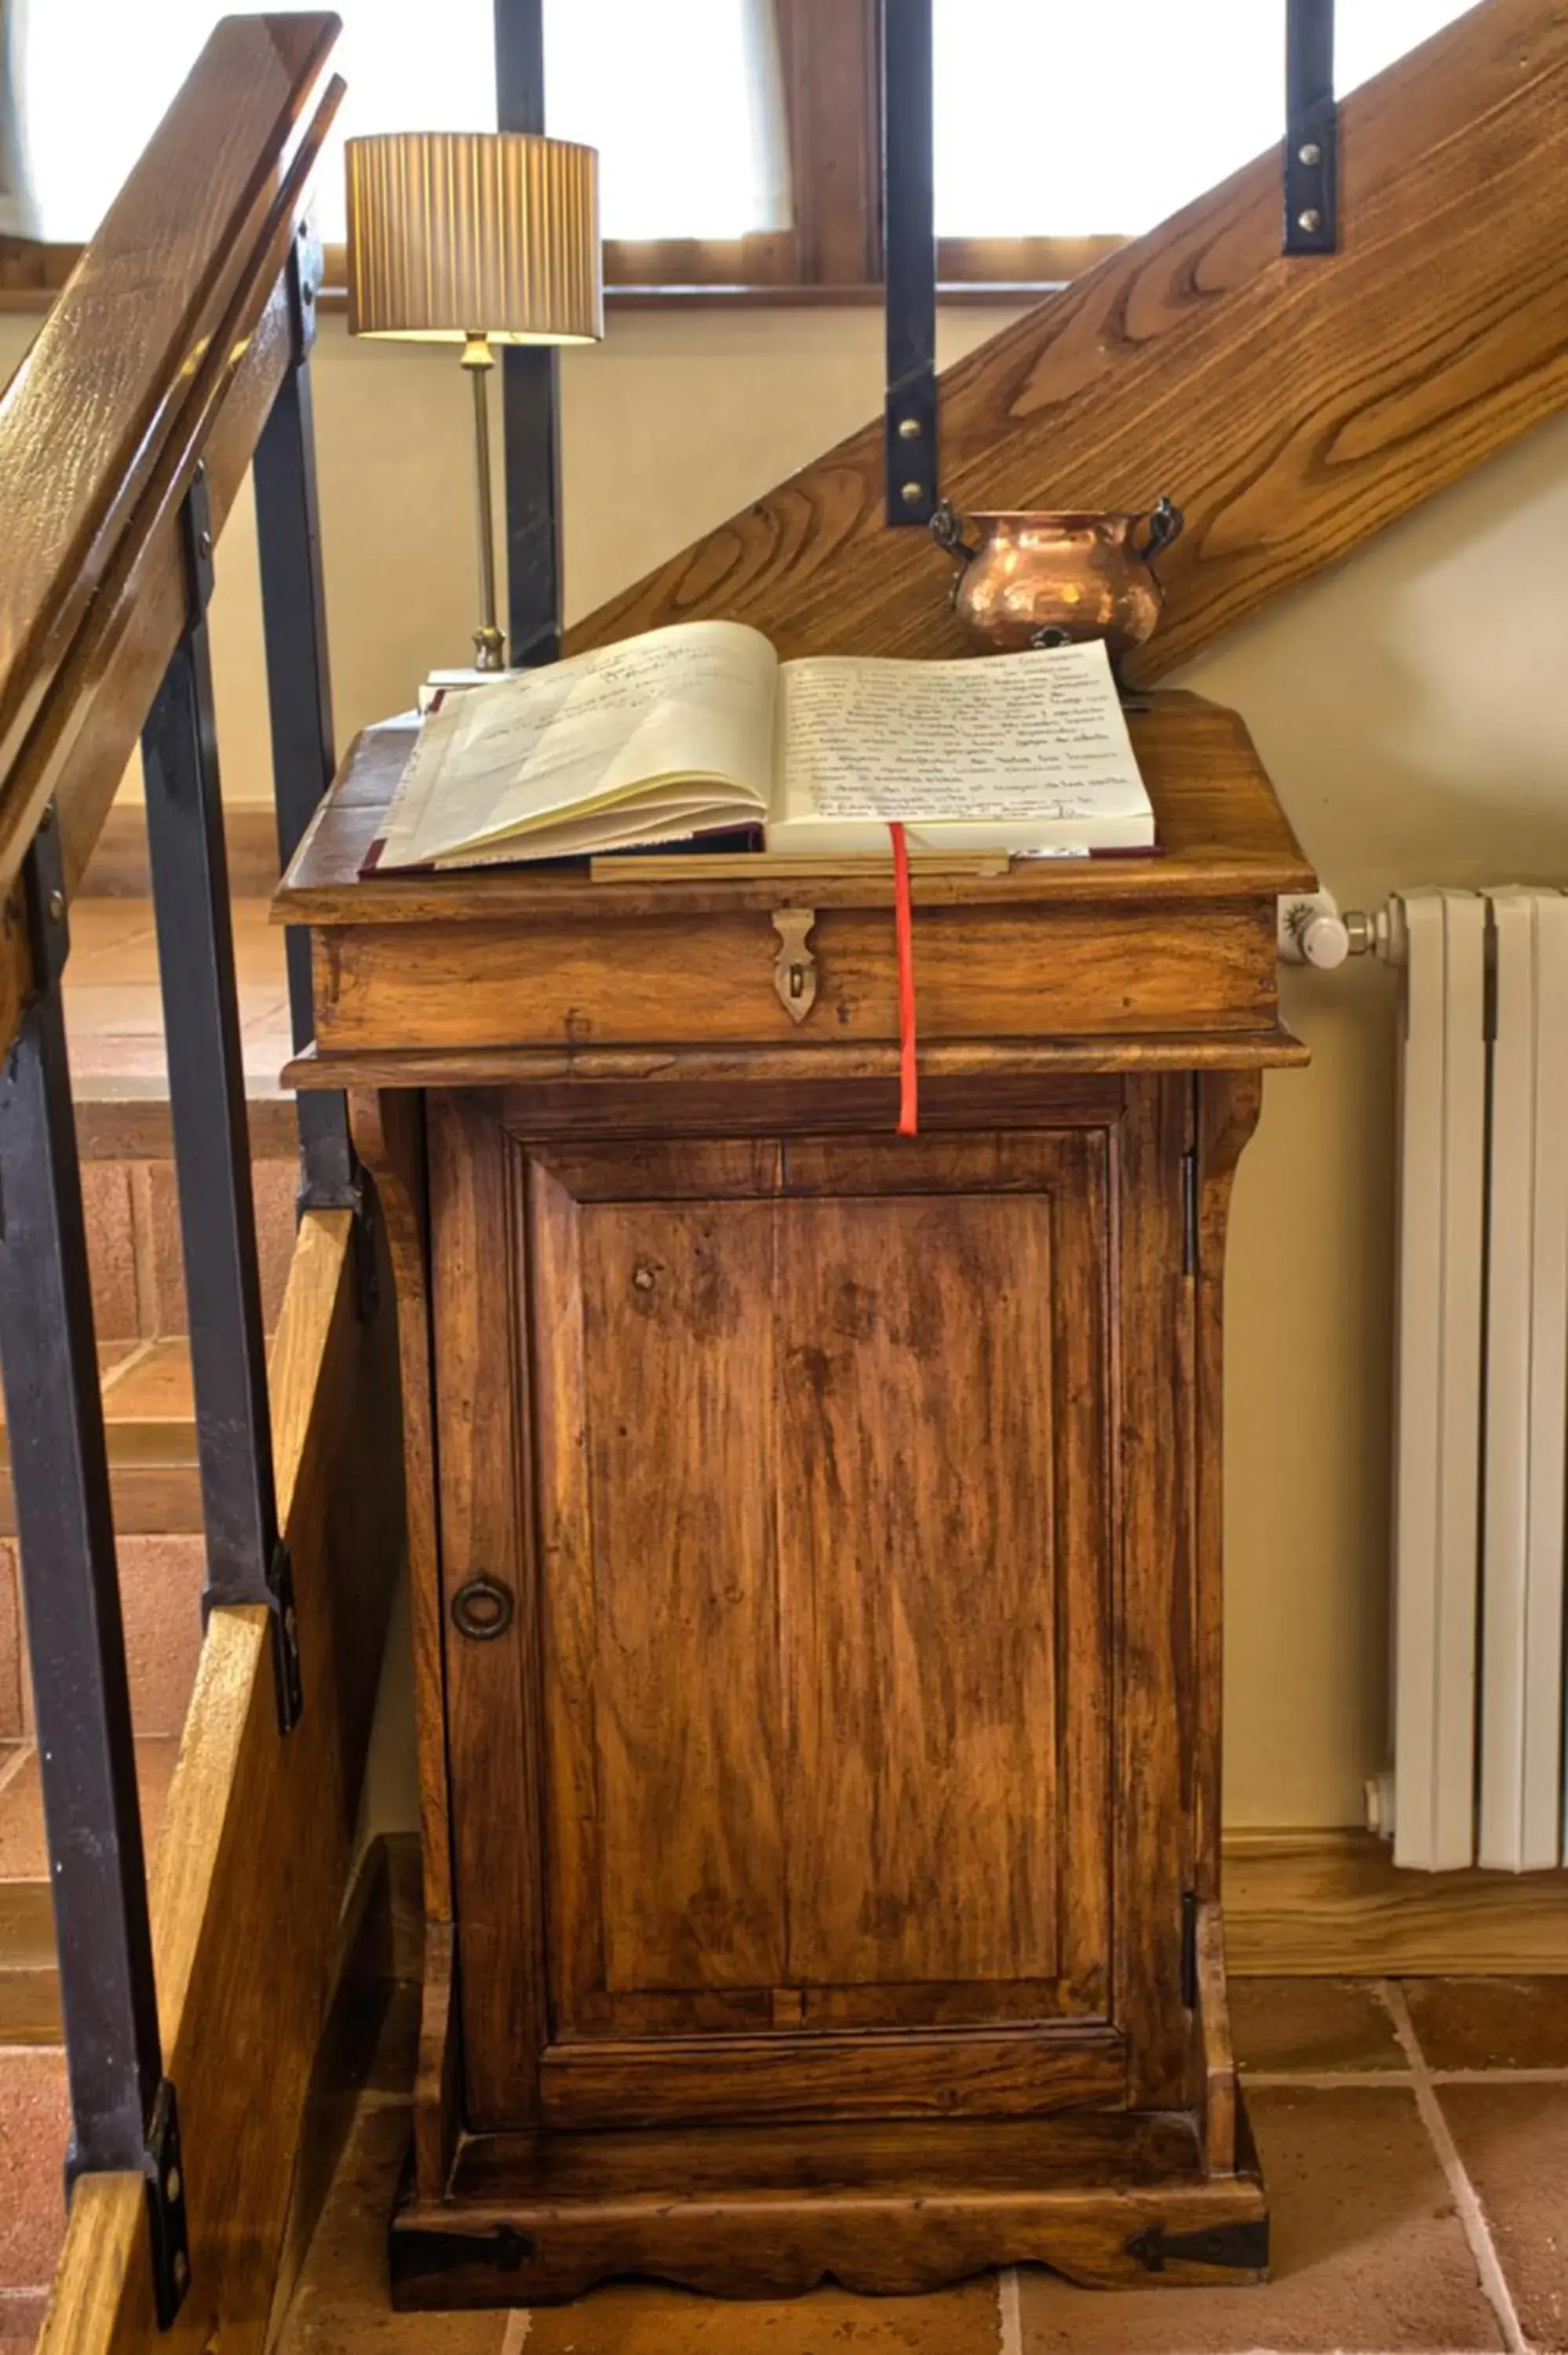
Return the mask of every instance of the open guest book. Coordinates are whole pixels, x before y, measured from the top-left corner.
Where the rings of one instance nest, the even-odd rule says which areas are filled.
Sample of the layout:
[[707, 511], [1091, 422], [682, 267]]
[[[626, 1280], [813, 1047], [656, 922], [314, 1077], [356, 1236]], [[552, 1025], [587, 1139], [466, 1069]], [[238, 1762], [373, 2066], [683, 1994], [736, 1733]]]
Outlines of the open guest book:
[[780, 662], [766, 637], [743, 623], [705, 621], [668, 627], [550, 666], [441, 693], [425, 718], [364, 872], [549, 859], [691, 842], [695, 837], [759, 826], [768, 852], [788, 857], [887, 858], [890, 823], [901, 822], [912, 852], [1000, 852], [1025, 856], [1152, 849], [1156, 831], [1103, 644], [938, 662], [827, 656]]

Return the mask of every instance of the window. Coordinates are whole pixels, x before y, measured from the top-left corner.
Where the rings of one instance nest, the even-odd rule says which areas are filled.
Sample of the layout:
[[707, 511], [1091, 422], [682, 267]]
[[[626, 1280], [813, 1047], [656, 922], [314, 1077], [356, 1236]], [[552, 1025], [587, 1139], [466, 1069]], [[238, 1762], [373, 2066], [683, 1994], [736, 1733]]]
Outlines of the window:
[[[694, 284], [813, 295], [829, 287], [874, 298], [880, 271], [877, 0], [544, 0], [548, 128], [599, 149], [608, 284], [654, 290]], [[1124, 237], [1140, 232], [1281, 140], [1285, 0], [1124, 0], [1113, 10], [1053, 0], [934, 0], [937, 224], [943, 281], [1046, 281], [1072, 275]], [[226, 4], [222, 0], [0, 0], [12, 47], [18, 112], [0, 132], [0, 230], [65, 244], [90, 237]], [[495, 121], [493, 0], [334, 0], [346, 27], [335, 58], [350, 90], [318, 179], [317, 218], [329, 248], [344, 235], [341, 141], [356, 131], [481, 127]], [[1340, 91], [1348, 91], [1476, 4], [1478, 0], [1340, 0], [1335, 23]]]
[[647, 0], [558, 0], [546, 11], [547, 122], [553, 134], [595, 146], [600, 153], [601, 225], [607, 240], [642, 242], [676, 240], [732, 240], [789, 227], [789, 172], [773, 12], [768, 0], [685, 0], [674, 8]]
[[[789, 181], [770, 0], [546, 0], [546, 80], [549, 130], [600, 148], [604, 234], [612, 240], [733, 240], [789, 226]], [[131, 7], [124, 0], [23, 0], [16, 55], [23, 170], [38, 239], [81, 242], [91, 236], [225, 6], [222, 0], [158, 0], [155, 8]], [[345, 27], [332, 60], [349, 89], [317, 176], [320, 233], [329, 245], [344, 238], [342, 141], [357, 133], [385, 130], [482, 128], [496, 121], [492, 0], [332, 0]]]
[[[1116, 9], [1081, 9], [1050, 0], [934, 0], [935, 169], [938, 234], [969, 240], [1075, 239], [1140, 234], [1280, 140], [1284, 123], [1284, 0], [1123, 0]], [[1341, 0], [1335, 17], [1337, 84], [1342, 95], [1473, 5], [1476, 0]]]

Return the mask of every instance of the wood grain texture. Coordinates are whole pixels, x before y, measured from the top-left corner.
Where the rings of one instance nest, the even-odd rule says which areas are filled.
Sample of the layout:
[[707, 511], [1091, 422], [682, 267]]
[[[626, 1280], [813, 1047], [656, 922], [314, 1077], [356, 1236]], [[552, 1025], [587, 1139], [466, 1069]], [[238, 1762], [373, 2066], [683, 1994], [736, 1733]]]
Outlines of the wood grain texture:
[[[1227, 1179], [1256, 1103], [1255, 1067], [1298, 1052], [1270, 1012], [1232, 1030], [1212, 1002], [1154, 1054], [1120, 994], [1097, 1039], [1001, 1030], [1022, 1016], [993, 952], [1006, 927], [1053, 966], [1070, 917], [1101, 940], [1131, 913], [1183, 946], [1237, 920], [1272, 992], [1271, 796], [1229, 825], [1212, 796], [1174, 886], [1107, 864], [1066, 897], [996, 901], [997, 878], [964, 878], [916, 922], [998, 989], [969, 1034], [923, 1049], [935, 1124], [913, 1141], [876, 1133], [866, 1114], [891, 1110], [889, 1039], [739, 1038], [723, 943], [759, 933], [769, 911], [680, 880], [643, 901], [564, 876], [529, 878], [503, 914], [442, 877], [382, 922], [376, 885], [331, 886], [316, 954], [341, 975], [367, 939], [383, 943], [361, 1018], [388, 1039], [356, 1065], [426, 1083], [444, 1075], [433, 1220], [443, 1577], [496, 1576], [514, 1602], [511, 1622], [419, 1706], [452, 1758], [460, 2034], [432, 2013], [429, 2083], [461, 2043], [469, 2137], [428, 2166], [394, 2232], [394, 2272], [411, 2297], [560, 2296], [620, 2265], [738, 2292], [840, 2278], [905, 2287], [1012, 2255], [1053, 2256], [1091, 2279], [1142, 2275], [1122, 2190], [1099, 2174], [1073, 2102], [1122, 2104], [1124, 2154], [1168, 2117], [1208, 2183], [1200, 2201], [1138, 2213], [1257, 2222], [1263, 2198], [1237, 2113], [1213, 1920], [1192, 2002], [1183, 1977], [1186, 1909], [1210, 1888], [1217, 1764], [1216, 1536], [1218, 1279]], [[863, 2121], [857, 2169], [909, 2110], [1022, 2112], [1050, 2107], [1052, 2164], [1075, 2178], [1072, 2230], [1020, 2225], [1035, 2177], [922, 2240], [904, 2224], [929, 2200], [817, 2179], [806, 2209], [758, 2200], [754, 2137]], [[591, 970], [610, 975], [632, 1041], [438, 1049], [407, 1042], [482, 1018], [524, 1033], [552, 986], [577, 1010]], [[670, 2141], [676, 2120], [700, 2121], [721, 2185], [700, 2216], [666, 2198], [657, 2217], [614, 2180], [616, 2145], [699, 2168], [698, 2147]], [[848, 902], [818, 911], [826, 946], [875, 923], [885, 911]], [[572, 2214], [559, 2178], [588, 2126], [595, 2157]], [[368, 812], [385, 783], [351, 762], [339, 807]], [[653, 1032], [689, 1005], [693, 1036]]]
[[[383, 1050], [325, 1055], [312, 1048], [285, 1066], [282, 1081], [289, 1088], [378, 1088], [390, 1091], [540, 1083], [581, 1104], [584, 1128], [598, 1119], [602, 1133], [625, 1133], [663, 1120], [659, 1106], [668, 1093], [676, 1126], [682, 1089], [727, 1090], [741, 1111], [760, 1088], [824, 1082], [836, 1100], [861, 1082], [872, 1083], [873, 1103], [885, 1116], [861, 1124], [894, 1128], [898, 1108], [898, 1050], [895, 1045], [778, 1047], [595, 1049]], [[1277, 1021], [1263, 1030], [1152, 1037], [922, 1044], [919, 1058], [923, 1122], [928, 1094], [935, 1107], [933, 1125], [956, 1124], [941, 1106], [963, 1104], [980, 1088], [983, 1118], [1012, 1118], [1028, 1101], [1028, 1089], [1075, 1075], [1301, 1067], [1310, 1060], [1308, 1047]]]
[[1217, 1902], [1199, 1904], [1195, 1935], [1196, 2017], [1194, 2025], [1198, 2040], [1200, 2083], [1199, 2119], [1206, 2163], [1212, 2176], [1234, 2174], [1238, 2162], [1238, 2082], [1228, 2014], [1224, 1924]]
[[[0, 489], [10, 527], [0, 598], [0, 877], [13, 877], [52, 785], [35, 753], [24, 783], [16, 773], [25, 741], [56, 703], [73, 714], [82, 698], [64, 676], [85, 631], [101, 636], [124, 595], [114, 584], [134, 569], [184, 488], [282, 266], [298, 200], [296, 178], [307, 174], [320, 133], [284, 166], [339, 27], [323, 14], [227, 20], [215, 30], [194, 70], [82, 258], [8, 389], [0, 421]], [[336, 107], [329, 92], [318, 128]]]
[[1010, 2030], [980, 2029], [701, 2040], [555, 2044], [545, 2053], [542, 2070], [545, 2121], [575, 2128], [731, 2122], [738, 2112], [749, 2126], [779, 2120], [1034, 2115], [1075, 2108], [1119, 2108], [1125, 2089], [1125, 2047], [1118, 2031], [1033, 2022]]
[[[792, 1676], [789, 1913], [791, 1977], [826, 1983], [1098, 1978], [1102, 2002], [1109, 1941], [1103, 1768], [1086, 1793], [1063, 1790], [1057, 1755], [1063, 1723], [1106, 1719], [1092, 1652], [1078, 1652], [1068, 1695], [1059, 1638], [1071, 1583], [1094, 1593], [1107, 1574], [1095, 1474], [1104, 1405], [1101, 1309], [1106, 1246], [1102, 1142], [1078, 1136], [1012, 1141], [1017, 1198], [997, 1199], [997, 1159], [969, 1140], [922, 1151], [913, 1170], [902, 1146], [817, 1148], [818, 1169], [791, 1178], [823, 1194], [780, 1222], [777, 1284], [783, 1314], [780, 1541], [786, 1552], [784, 1652]], [[902, 1189], [908, 1199], [871, 1193], [878, 1161]], [[1086, 1807], [1089, 1822], [1074, 1872], [1064, 1856]]]
[[[1489, 455], [1568, 400], [1568, 285], [1556, 260], [1568, 235], [1568, 10], [1560, 0], [1488, 0], [1344, 101], [1340, 111], [1341, 250], [1331, 256], [1282, 257], [1276, 148], [944, 372], [940, 420], [943, 490], [958, 508], [1145, 508], [1165, 492], [1186, 512], [1187, 533], [1160, 565], [1169, 595], [1161, 629], [1128, 667], [1139, 683], [1162, 675]], [[921, 532], [885, 528], [880, 418], [576, 624], [568, 651], [704, 613], [755, 622], [788, 656], [814, 652], [936, 655], [966, 652], [945, 594], [951, 567]]]
[[1197, 1439], [1193, 1453], [1195, 1563], [1194, 1648], [1195, 1702], [1199, 1721], [1194, 1793], [1194, 1889], [1201, 1906], [1212, 1910], [1218, 1900], [1222, 1811], [1222, 1731], [1224, 1669], [1224, 1281], [1229, 1214], [1235, 1171], [1261, 1113], [1262, 1073], [1206, 1074], [1196, 1080], [1197, 1265], [1195, 1272], [1195, 1392]]
[[1039, 2262], [1086, 2286], [1147, 2287], [1259, 2277], [1169, 2254], [1162, 2271], [1148, 2270], [1135, 2246], [1149, 2232], [1178, 2235], [1259, 2220], [1266, 2211], [1255, 2173], [1207, 2181], [1190, 2120], [1080, 2114], [1043, 2123], [1007, 2120], [577, 2136], [477, 2138], [465, 2147], [448, 2207], [402, 2207], [392, 2234], [393, 2301], [401, 2307], [557, 2302], [614, 2274], [652, 2275], [730, 2296], [792, 2296], [829, 2278], [853, 2291], [885, 2295], [925, 2291], [1000, 2263]]
[[[897, 975], [893, 925], [887, 914], [832, 909], [820, 912], [811, 940], [819, 973], [819, 1001], [800, 1027], [781, 1005], [773, 982], [779, 943], [768, 916], [710, 916], [700, 928], [674, 916], [631, 919], [591, 932], [577, 924], [463, 922], [317, 931], [314, 961], [316, 1039], [323, 1051], [566, 1045], [777, 1043], [810, 1032], [853, 1044], [898, 1038]], [[1204, 1029], [1254, 1034], [1275, 1019], [1277, 944], [1272, 902], [1190, 907], [1178, 925], [1164, 910], [1101, 901], [1008, 910], [917, 907], [914, 931], [920, 1036], [933, 1044], [964, 1039], [1148, 1036]]]
[[793, 273], [798, 282], [838, 286], [875, 282], [881, 277], [880, 47], [878, 13], [874, 0], [777, 0], [776, 13], [793, 198]]
[[425, 1115], [422, 1100], [411, 1092], [366, 1090], [350, 1095], [350, 1122], [355, 1152], [373, 1180], [393, 1279], [399, 1369], [401, 1457], [405, 1492], [425, 1909], [430, 1920], [450, 1921], [453, 1910], [445, 1731], [445, 1662], [436, 1493], [436, 1445], [432, 1388]]
[[[525, 2120], [537, 2113], [537, 2057], [546, 2037], [539, 1774], [542, 1742], [537, 1583], [532, 1573], [533, 1496], [526, 1438], [530, 1415], [529, 1370], [519, 1328], [522, 1303], [509, 1278], [517, 1260], [505, 1158], [494, 1149], [494, 1109], [482, 1096], [438, 1094], [429, 1098], [432, 1327], [437, 1398], [463, 1405], [442, 1412], [437, 1447], [440, 1545], [439, 1604], [446, 1665], [446, 1742], [452, 1793], [451, 1838], [467, 2114], [474, 2122]], [[482, 1577], [501, 1586], [511, 1602], [510, 1625], [490, 1641], [463, 1636], [454, 1619], [455, 1600], [467, 1582]]]
[[459, 1997], [455, 1929], [450, 1920], [427, 1919], [424, 1924], [424, 1967], [421, 1983], [419, 2028], [413, 2098], [414, 2186], [417, 2196], [429, 2200], [444, 2197], [460, 2143], [463, 2119], [462, 2069], [463, 2050]]
[[[592, 1579], [596, 1668], [593, 1690], [567, 1697], [594, 1722], [598, 1752], [598, 1873], [605, 1991], [780, 1986], [789, 1975], [779, 1893], [785, 1870], [780, 1787], [778, 1530], [770, 1471], [777, 1382], [771, 1270], [775, 1248], [773, 1203], [762, 1201], [585, 1204], [578, 1212], [580, 1312], [588, 1343], [582, 1411], [587, 1447], [581, 1497], [589, 1518], [573, 1550]], [[542, 1499], [542, 1529], [551, 1530], [558, 1510]]]
[[1184, 1896], [1193, 1886], [1195, 1742], [1192, 1488], [1192, 1277], [1184, 1263], [1181, 1164], [1192, 1140], [1191, 1081], [1162, 1075], [1129, 1088], [1128, 1113], [1118, 1134], [1114, 1186], [1119, 1225], [1113, 1325], [1118, 1423], [1112, 1435], [1113, 1497], [1119, 1579], [1111, 1646], [1115, 1664], [1116, 2017], [1129, 2036], [1129, 2095], [1136, 2106], [1187, 2105], [1195, 2098], [1187, 2023], [1179, 2001]]
[[[270, 1362], [280, 1519], [292, 1559], [307, 1710], [286, 1742], [278, 1732], [267, 1613], [257, 1608], [216, 1610], [209, 1622], [151, 1881], [164, 2065], [179, 2091], [191, 2241], [192, 2290], [163, 2347], [261, 2355], [309, 2076], [329, 1998], [387, 1609], [402, 1540], [400, 1485], [385, 1475], [394, 1429], [391, 1335], [386, 1319], [364, 1325], [355, 1317], [348, 1215], [309, 1213], [303, 1222]], [[127, 2355], [154, 2343], [143, 2192], [136, 2185], [132, 2230], [119, 2178], [79, 2190], [40, 2348], [45, 2355]]]
[[[56, 689], [19, 756], [16, 773], [30, 792], [38, 782], [52, 792], [60, 811], [69, 894], [78, 888], [111, 810], [128, 759], [185, 620], [187, 598], [175, 524], [166, 512], [132, 562], [100, 591], [103, 620], [97, 622], [98, 603], [63, 666]], [[231, 384], [207, 438], [204, 455], [215, 534], [221, 538], [235, 501], [243, 491], [257, 440], [290, 360], [291, 336], [285, 291], [279, 283], [238, 353]]]
[[[302, 842], [274, 902], [274, 921], [323, 925], [541, 921], [589, 926], [658, 914], [692, 918], [750, 911], [767, 917], [778, 906], [892, 908], [891, 870], [875, 861], [857, 879], [834, 874], [805, 883], [765, 870], [756, 882], [590, 880], [584, 861], [568, 867], [520, 866], [442, 873], [359, 875], [412, 747], [412, 730], [395, 722], [366, 730], [349, 746], [333, 786]], [[1161, 853], [1156, 858], [1024, 862], [1001, 877], [922, 874], [916, 879], [916, 907], [1063, 905], [1083, 901], [1214, 902], [1313, 889], [1314, 879], [1239, 715], [1184, 691], [1170, 688], [1128, 713], [1129, 732], [1158, 820]]]
[[1510, 1874], [1474, 1870], [1434, 1874], [1395, 1869], [1387, 1842], [1359, 1830], [1235, 1831], [1224, 1842], [1225, 1937], [1230, 1970], [1240, 1975], [1322, 1976], [1467, 1974], [1549, 1975], [1568, 1972], [1568, 1872]]

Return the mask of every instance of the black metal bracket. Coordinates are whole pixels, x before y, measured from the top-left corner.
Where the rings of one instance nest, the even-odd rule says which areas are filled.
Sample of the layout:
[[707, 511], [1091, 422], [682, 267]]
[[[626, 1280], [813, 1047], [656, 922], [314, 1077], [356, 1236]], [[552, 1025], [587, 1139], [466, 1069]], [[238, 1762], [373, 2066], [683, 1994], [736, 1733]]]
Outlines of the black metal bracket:
[[[267, 1600], [272, 1621], [272, 1652], [278, 1714], [281, 1730], [287, 1734], [299, 1722], [303, 1711], [303, 1687], [291, 1553], [286, 1540], [280, 1536], [272, 1551], [266, 1576]], [[203, 1596], [204, 1622], [217, 1602], [232, 1599], [240, 1603], [255, 1599], [248, 1594], [227, 1598], [217, 1594], [209, 1584]]]
[[205, 463], [198, 464], [181, 508], [181, 529], [186, 577], [186, 610], [182, 634], [187, 639], [205, 619], [215, 584], [214, 541], [211, 522], [210, 493]]
[[190, 2283], [189, 2243], [184, 2171], [175, 2091], [166, 2077], [159, 2084], [148, 2129], [144, 2170], [157, 2323], [160, 2331], [170, 2328], [182, 2305]]
[[883, 212], [886, 365], [885, 443], [886, 525], [927, 527], [938, 503], [938, 408], [936, 367], [936, 247], [934, 217], [932, 0], [882, 0]]
[[1339, 241], [1338, 112], [1334, 82], [1334, 0], [1287, 0], [1287, 128], [1284, 155], [1284, 250], [1288, 254], [1322, 254], [1337, 250]]
[[[185, 2177], [175, 2088], [164, 2076], [158, 2082], [145, 2131], [141, 2170], [144, 2179], [157, 2327], [162, 2332], [171, 2328], [191, 2283]], [[79, 2163], [74, 2143], [68, 2152], [65, 2167], [67, 2201], [81, 2175], [94, 2171]]]
[[53, 802], [42, 813], [30, 852], [22, 869], [25, 900], [34, 966], [33, 986], [35, 997], [46, 996], [60, 980], [69, 950], [69, 927], [63, 864], [63, 848]]
[[306, 362], [316, 340], [317, 325], [316, 298], [323, 277], [323, 252], [312, 214], [305, 214], [297, 224], [291, 264], [285, 275], [291, 325], [292, 364], [297, 368]]
[[1157, 2223], [1127, 2242], [1127, 2252], [1150, 2273], [1162, 2273], [1169, 2264], [1188, 2264], [1259, 2275], [1266, 2272], [1269, 2255], [1269, 2228], [1267, 2217], [1171, 2234]]

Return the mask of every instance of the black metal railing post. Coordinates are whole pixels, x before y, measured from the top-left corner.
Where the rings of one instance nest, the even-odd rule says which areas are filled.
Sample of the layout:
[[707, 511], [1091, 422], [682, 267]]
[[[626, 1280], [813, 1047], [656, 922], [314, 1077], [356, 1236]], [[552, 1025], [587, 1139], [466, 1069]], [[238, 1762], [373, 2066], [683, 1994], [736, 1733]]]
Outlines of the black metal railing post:
[[[335, 754], [318, 504], [310, 360], [321, 268], [320, 246], [307, 224], [302, 224], [288, 261], [287, 282], [293, 344], [291, 359], [260, 436], [253, 464], [280, 864], [286, 868], [334, 776]], [[362, 1182], [350, 1139], [345, 1098], [341, 1092], [309, 1092], [296, 1097], [301, 1148], [300, 1209], [362, 1209]], [[291, 1028], [296, 1052], [311, 1043], [314, 1028], [309, 929], [291, 925], [284, 936]]]
[[37, 985], [0, 1082], [0, 1342], [55, 1920], [72, 2126], [67, 2180], [89, 2171], [141, 2172], [147, 2181], [158, 2318], [170, 2324], [188, 2285], [188, 2254], [175, 2099], [163, 2072], [126, 1663], [61, 986], [69, 933], [58, 830], [48, 814], [24, 869]]
[[932, 0], [882, 0], [883, 224], [885, 322], [885, 521], [889, 527], [930, 524], [938, 496], [938, 409], [936, 368], [936, 245], [934, 218], [934, 82]]
[[278, 1530], [266, 1361], [207, 612], [212, 580], [212, 536], [204, 471], [198, 473], [182, 509], [187, 579], [187, 620], [142, 732], [147, 820], [167, 1053], [207, 1565], [204, 1604], [263, 1604], [271, 1614], [280, 1723], [288, 1732], [302, 1712], [301, 1679], [289, 1560]]
[[1339, 186], [1338, 118], [1334, 70], [1334, 0], [1286, 0], [1287, 126], [1284, 162], [1284, 250], [1294, 255], [1334, 252], [1339, 243]]
[[[560, 651], [561, 620], [560, 499], [558, 432], [559, 381], [558, 353], [552, 347], [507, 346], [502, 355], [509, 657], [514, 666], [534, 666], [556, 660]], [[494, 0], [493, 16], [498, 128], [504, 132], [541, 133], [546, 129], [542, 0]]]

